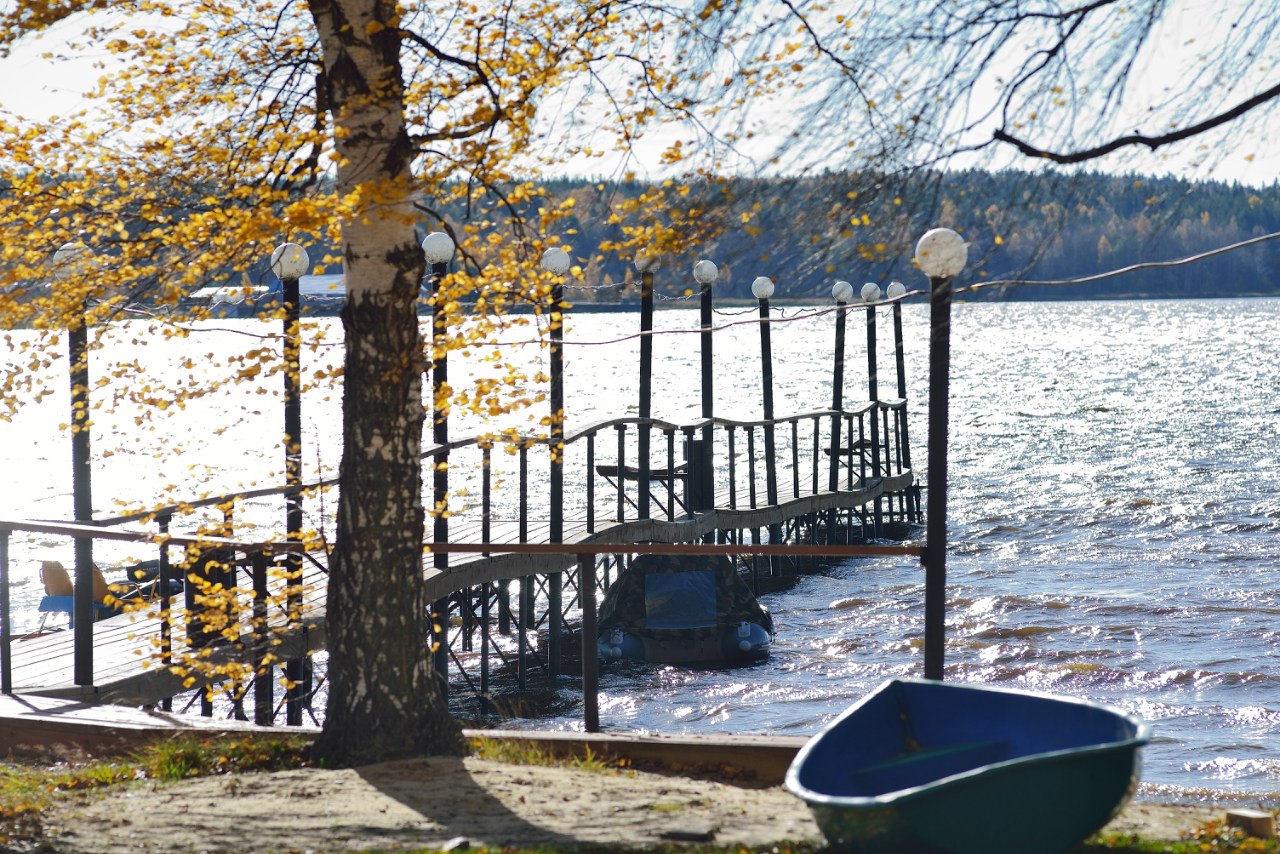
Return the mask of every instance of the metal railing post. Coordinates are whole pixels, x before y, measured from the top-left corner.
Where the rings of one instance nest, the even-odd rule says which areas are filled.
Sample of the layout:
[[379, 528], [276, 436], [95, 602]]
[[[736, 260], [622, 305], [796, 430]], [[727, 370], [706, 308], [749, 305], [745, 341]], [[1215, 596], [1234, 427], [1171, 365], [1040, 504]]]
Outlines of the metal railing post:
[[12, 679], [12, 633], [9, 580], [9, 553], [10, 531], [6, 529], [0, 529], [0, 693], [13, 694]]
[[600, 731], [598, 696], [599, 683], [598, 645], [598, 631], [595, 596], [596, 590], [595, 559], [592, 554], [578, 555], [578, 570], [582, 616], [582, 658], [584, 725], [586, 732], [593, 733]]

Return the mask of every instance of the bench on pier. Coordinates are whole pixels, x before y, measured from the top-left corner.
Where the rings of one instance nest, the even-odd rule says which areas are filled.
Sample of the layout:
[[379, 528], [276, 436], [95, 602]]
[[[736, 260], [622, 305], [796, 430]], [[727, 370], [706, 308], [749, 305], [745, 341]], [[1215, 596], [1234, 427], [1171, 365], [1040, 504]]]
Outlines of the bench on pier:
[[[596, 472], [601, 476], [612, 479], [621, 478], [627, 480], [640, 480], [643, 473], [639, 467], [610, 465], [596, 465]], [[649, 473], [649, 479], [668, 483], [679, 480], [685, 480], [689, 477], [687, 464], [681, 464], [673, 468], [650, 468]]]
[[[829, 446], [822, 448], [823, 453], [828, 456], [835, 454], [839, 454], [843, 456], [849, 456], [855, 454], [864, 454], [868, 451], [876, 447], [876, 443], [868, 439], [859, 439], [848, 445], [843, 444], [835, 448]], [[885, 448], [885, 443], [880, 443], [881, 448]]]
[[[675, 491], [677, 482], [688, 482], [689, 476], [688, 463], [682, 463], [674, 467], [654, 468], [649, 469], [648, 478], [649, 483], [660, 482], [671, 495], [674, 505], [678, 506], [682, 512], [688, 513], [687, 506]], [[627, 481], [641, 482], [644, 474], [641, 468], [627, 465], [602, 465], [596, 465], [596, 473], [605, 478], [612, 486], [621, 489], [621, 484]], [[649, 493], [651, 500], [661, 508], [664, 496], [656, 495], [649, 486]], [[636, 502], [628, 495], [625, 500], [639, 513], [639, 508]]]

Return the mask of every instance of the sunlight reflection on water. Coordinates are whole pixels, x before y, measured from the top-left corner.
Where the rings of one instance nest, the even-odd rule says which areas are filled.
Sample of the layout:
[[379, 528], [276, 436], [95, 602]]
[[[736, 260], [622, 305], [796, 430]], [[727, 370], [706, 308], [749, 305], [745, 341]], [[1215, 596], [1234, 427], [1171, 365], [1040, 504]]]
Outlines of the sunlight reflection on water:
[[[1199, 305], [1169, 302], [957, 304], [953, 322], [948, 677], [1071, 694], [1117, 705], [1152, 721], [1157, 737], [1144, 756], [1146, 791], [1272, 792], [1280, 785], [1280, 736], [1280, 627], [1280, 475], [1277, 424], [1280, 358], [1263, 356], [1280, 324], [1280, 300], [1215, 301], [1209, 323]], [[851, 560], [764, 598], [779, 625], [774, 654], [759, 665], [732, 671], [685, 671], [662, 667], [609, 668], [602, 681], [601, 714], [606, 728], [650, 731], [812, 733], [885, 678], [920, 675], [923, 575], [909, 560]], [[138, 429], [128, 407], [95, 411], [95, 450], [116, 452], [95, 460], [95, 493], [100, 514], [119, 497], [141, 502], [276, 483], [282, 470], [277, 392], [229, 386], [219, 398], [197, 400]], [[65, 517], [71, 510], [62, 407], [56, 394], [23, 408], [0, 442], [1, 510], [8, 516]], [[637, 345], [577, 346], [635, 325], [631, 315], [576, 315], [569, 318], [566, 400], [570, 429], [635, 409]], [[828, 316], [774, 327], [777, 412], [808, 411], [829, 404], [831, 320]], [[718, 332], [716, 412], [727, 417], [759, 418], [757, 331], [749, 324]], [[697, 335], [658, 336], [655, 363], [662, 376], [654, 416], [677, 422], [696, 420], [699, 410]], [[339, 458], [340, 395], [316, 388], [303, 405], [307, 476], [333, 475]], [[926, 307], [910, 304], [904, 313], [916, 467], [924, 461]], [[35, 537], [12, 545], [18, 629], [35, 621], [35, 560], [70, 555], [65, 543]], [[180, 341], [140, 349], [118, 336], [119, 355], [141, 359], [157, 377], [174, 368]], [[850, 335], [846, 398], [864, 396], [862, 340]], [[243, 345], [237, 334], [210, 329], [194, 339], [200, 351], [226, 353]], [[657, 329], [694, 329], [695, 314], [660, 312]], [[579, 728], [577, 710], [520, 725]], [[337, 347], [307, 354], [308, 368], [332, 364]], [[461, 414], [451, 434], [464, 436], [485, 422]], [[882, 388], [892, 388], [891, 355], [881, 354]], [[461, 384], [473, 369], [462, 361], [450, 377]], [[112, 377], [96, 399], [105, 401], [123, 380]], [[273, 523], [278, 510], [266, 505], [258, 511]], [[107, 561], [125, 553], [104, 546]]]

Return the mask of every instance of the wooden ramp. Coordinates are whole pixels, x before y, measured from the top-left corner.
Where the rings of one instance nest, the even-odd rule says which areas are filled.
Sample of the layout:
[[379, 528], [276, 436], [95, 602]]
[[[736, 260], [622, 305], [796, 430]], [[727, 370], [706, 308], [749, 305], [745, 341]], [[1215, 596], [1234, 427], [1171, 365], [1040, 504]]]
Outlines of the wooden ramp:
[[[625, 518], [628, 510], [620, 504], [610, 519], [613, 496], [602, 496], [594, 506], [605, 508], [591, 519], [562, 520], [564, 550], [551, 549], [551, 522], [545, 519], [475, 518], [460, 514], [450, 520], [449, 545], [493, 543], [489, 553], [448, 553], [445, 567], [437, 567], [437, 555], [426, 554], [423, 564], [427, 601], [439, 601], [461, 591], [496, 582], [573, 570], [577, 563], [573, 545], [617, 545], [619, 553], [628, 553], [627, 545], [642, 543], [692, 543], [717, 535], [721, 542], [742, 543], [745, 537], [799, 518], [867, 507], [879, 499], [903, 494], [913, 486], [912, 473], [908, 470], [868, 482], [845, 479], [838, 490], [814, 489], [814, 476], [798, 478], [783, 491], [776, 504], [763, 503], [766, 487], [762, 471], [754, 483], [739, 481], [735, 493], [715, 495], [715, 510], [667, 516], [671, 502], [653, 502], [648, 518]], [[165, 666], [160, 647], [162, 628], [157, 605], [143, 611], [119, 615], [93, 624], [93, 686], [76, 686], [73, 676], [73, 632], [59, 631], [13, 641], [10, 656], [13, 690], [19, 694], [73, 699], [93, 703], [121, 703], [150, 707], [189, 688]], [[323, 553], [303, 562], [305, 632], [287, 624], [282, 613], [268, 617], [274, 634], [283, 644], [275, 650], [279, 659], [298, 658], [305, 648], [323, 649], [327, 569]], [[241, 643], [205, 648], [199, 652], [214, 662], [250, 657], [255, 644], [249, 607], [241, 620]], [[180, 596], [173, 603], [170, 649], [175, 657], [189, 653]], [[548, 550], [539, 554], [502, 552], [502, 545], [543, 544]], [[247, 570], [237, 581], [245, 597], [251, 589]], [[272, 592], [283, 591], [283, 580], [271, 581]], [[826, 483], [826, 472], [814, 470], [820, 484]], [[752, 500], [744, 503], [741, 497], [749, 492]]]

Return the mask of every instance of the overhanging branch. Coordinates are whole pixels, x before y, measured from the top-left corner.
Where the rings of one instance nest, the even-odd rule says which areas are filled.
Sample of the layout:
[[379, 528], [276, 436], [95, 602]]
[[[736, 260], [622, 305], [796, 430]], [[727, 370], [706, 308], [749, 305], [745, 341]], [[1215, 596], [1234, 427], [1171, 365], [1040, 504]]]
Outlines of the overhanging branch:
[[993, 133], [993, 140], [1012, 145], [1025, 155], [1036, 158], [1047, 159], [1060, 164], [1075, 164], [1099, 158], [1125, 147], [1139, 145], [1145, 146], [1151, 150], [1191, 138], [1228, 123], [1242, 116], [1255, 108], [1280, 96], [1280, 83], [1240, 103], [1231, 109], [1196, 124], [1167, 134], [1156, 136], [1134, 134], [1116, 138], [1100, 146], [1069, 153], [1054, 152], [1039, 148], [1000, 129]]

